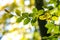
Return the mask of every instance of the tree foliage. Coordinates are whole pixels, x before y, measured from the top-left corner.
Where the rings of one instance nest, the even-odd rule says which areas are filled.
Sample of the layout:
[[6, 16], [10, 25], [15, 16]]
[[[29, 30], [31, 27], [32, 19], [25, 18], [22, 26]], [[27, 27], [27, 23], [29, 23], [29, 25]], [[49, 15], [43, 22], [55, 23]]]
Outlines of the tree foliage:
[[[17, 17], [16, 22], [17, 23], [19, 23], [23, 21], [23, 24], [26, 25], [29, 23], [31, 23], [31, 25], [36, 27], [37, 26], [38, 26], [38, 18], [41, 20], [46, 20], [47, 21], [47, 25], [46, 23], [45, 27], [48, 28], [47, 34], [50, 33], [51, 33], [51, 36], [47, 37], [43, 37], [43, 39], [50, 40], [59, 40], [57, 38], [60, 34], [60, 1], [56, 0], [48, 0], [50, 1], [46, 2], [47, 3], [43, 5], [43, 9], [39, 10], [38, 10], [35, 8], [32, 9], [32, 13], [25, 12], [21, 12], [18, 8], [19, 8], [17, 4], [13, 2], [10, 6], [8, 6], [4, 7], [7, 8], [8, 7], [9, 9], [10, 10], [5, 10], [4, 8], [5, 12], [2, 17], [1, 19], [0, 17], [0, 23], [3, 24], [1, 23], [6, 23], [6, 20], [12, 17], [16, 16]], [[38, 38], [35, 37], [38, 36], [40, 37], [38, 33], [35, 31], [34, 32], [34, 38], [33, 36], [34, 39], [32, 40], [41, 40]], [[15, 15], [11, 14], [11, 12], [15, 12], [17, 14]], [[22, 40], [30, 40], [28, 39], [27, 39], [23, 37]], [[23, 32], [25, 29], [22, 28]], [[56, 22], [57, 20], [58, 24], [54, 22]], [[14, 30], [16, 29], [18, 28], [14, 28]], [[27, 34], [25, 32], [22, 33]], [[36, 29], [38, 28], [34, 28]], [[3, 33], [5, 33], [4, 31]], [[47, 10], [46, 11], [46, 9], [47, 9]], [[19, 31], [20, 31], [20, 30], [19, 29]]]

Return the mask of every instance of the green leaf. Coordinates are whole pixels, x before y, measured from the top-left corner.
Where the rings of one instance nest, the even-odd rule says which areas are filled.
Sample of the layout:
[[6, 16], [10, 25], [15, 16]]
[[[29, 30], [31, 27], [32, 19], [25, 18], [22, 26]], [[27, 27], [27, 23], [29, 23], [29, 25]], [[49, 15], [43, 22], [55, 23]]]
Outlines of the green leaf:
[[33, 8], [32, 11], [33, 13], [37, 13], [39, 11], [35, 8]]
[[44, 11], [43, 10], [39, 10], [38, 15], [42, 15]]
[[29, 16], [29, 14], [27, 13], [22, 13], [22, 15], [24, 18], [28, 18]]
[[44, 26], [47, 28], [48, 28], [48, 29], [47, 33], [51, 33], [54, 27], [55, 27], [53, 23], [48, 23]]
[[57, 0], [50, 0], [49, 4], [50, 3], [51, 4], [57, 2]]
[[59, 10], [60, 9], [60, 5], [58, 5]]
[[54, 15], [55, 11], [56, 13], [55, 9], [51, 9], [53, 10], [50, 10], [50, 14]]
[[21, 11], [17, 9], [16, 9], [15, 13], [19, 16], [21, 15]]
[[19, 23], [25, 18], [21, 17], [19, 18], [17, 18], [16, 22]]
[[51, 10], [53, 9], [53, 6], [48, 6], [48, 9]]
[[48, 23], [44, 26], [49, 29], [49, 28], [54, 27], [54, 24], [52, 23]]
[[34, 25], [36, 21], [36, 18], [34, 18], [31, 20], [31, 24]]
[[24, 25], [28, 24], [30, 21], [29, 17], [28, 19], [27, 17], [24, 21]]
[[58, 38], [52, 38], [52, 40], [58, 40]]
[[36, 22], [36, 19], [33, 18], [31, 22], [34, 23]]
[[47, 34], [48, 34], [49, 32], [50, 34], [53, 29], [53, 27], [52, 27], [48, 29]]
[[33, 17], [34, 15], [35, 14], [31, 13], [30, 12], [29, 17]]
[[55, 26], [54, 29], [54, 33], [57, 34], [59, 33], [59, 26]]

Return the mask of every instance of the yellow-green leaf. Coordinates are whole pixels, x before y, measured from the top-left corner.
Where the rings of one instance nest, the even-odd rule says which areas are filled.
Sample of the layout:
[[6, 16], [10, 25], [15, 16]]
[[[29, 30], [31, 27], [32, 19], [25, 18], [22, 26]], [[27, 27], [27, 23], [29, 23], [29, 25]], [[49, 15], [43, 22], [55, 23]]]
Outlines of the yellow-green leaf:
[[17, 9], [16, 8], [15, 12], [19, 17], [21, 15], [21, 11]]

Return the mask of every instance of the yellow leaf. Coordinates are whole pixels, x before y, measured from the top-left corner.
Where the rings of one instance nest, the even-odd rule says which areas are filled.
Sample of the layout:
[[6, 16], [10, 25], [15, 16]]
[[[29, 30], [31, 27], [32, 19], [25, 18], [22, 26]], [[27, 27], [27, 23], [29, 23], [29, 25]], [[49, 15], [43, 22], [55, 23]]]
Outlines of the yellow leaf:
[[40, 21], [41, 20], [45, 20], [47, 18], [43, 16], [45, 15], [42, 16], [39, 16]]
[[52, 20], [58, 20], [58, 17], [54, 16], [53, 15]]
[[46, 12], [44, 16], [47, 18], [45, 19], [47, 19], [51, 17], [51, 14], [47, 13]]

